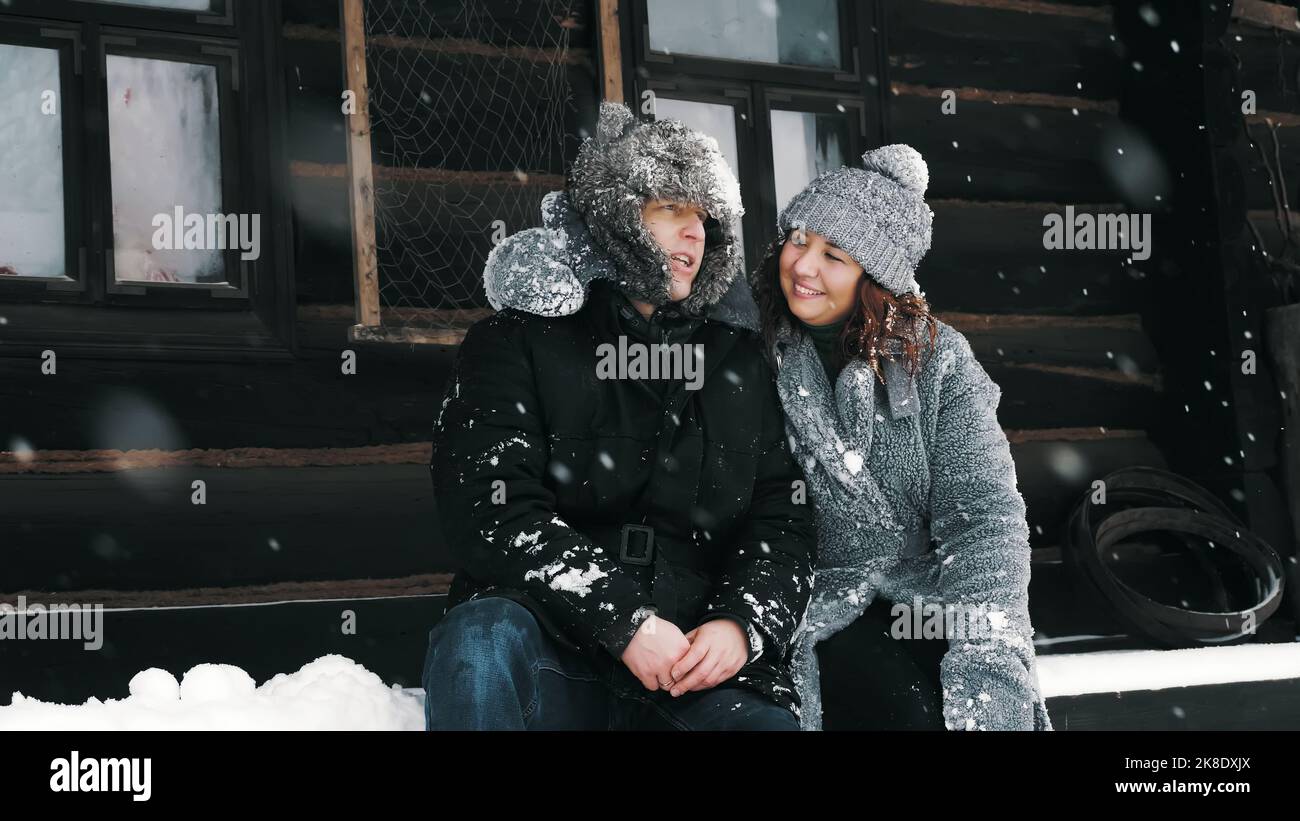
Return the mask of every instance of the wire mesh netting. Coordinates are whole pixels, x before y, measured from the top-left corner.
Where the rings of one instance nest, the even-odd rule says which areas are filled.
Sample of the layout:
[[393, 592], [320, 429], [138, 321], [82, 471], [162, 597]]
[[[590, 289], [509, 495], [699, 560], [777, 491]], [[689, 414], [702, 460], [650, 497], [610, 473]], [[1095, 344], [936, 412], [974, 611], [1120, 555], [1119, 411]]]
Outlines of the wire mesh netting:
[[574, 20], [569, 0], [365, 0], [366, 49], [372, 141], [381, 327], [375, 336], [413, 340], [455, 341], [457, 333], [488, 312], [481, 280], [484, 262], [494, 243], [511, 233], [538, 224], [541, 196], [563, 185], [565, 114], [572, 94], [567, 69], [573, 58], [569, 42]]

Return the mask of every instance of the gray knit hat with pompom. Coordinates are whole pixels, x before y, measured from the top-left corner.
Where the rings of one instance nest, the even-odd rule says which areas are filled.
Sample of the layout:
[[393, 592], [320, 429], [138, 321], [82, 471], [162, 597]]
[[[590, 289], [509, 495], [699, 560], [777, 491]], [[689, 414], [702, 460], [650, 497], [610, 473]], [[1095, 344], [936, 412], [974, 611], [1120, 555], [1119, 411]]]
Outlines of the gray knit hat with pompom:
[[931, 244], [933, 214], [923, 197], [929, 181], [928, 168], [920, 153], [906, 144], [891, 144], [864, 153], [862, 169], [845, 167], [821, 174], [790, 201], [777, 220], [783, 236], [798, 227], [824, 236], [856, 260], [873, 279], [896, 296], [906, 293], [920, 294], [914, 272]]

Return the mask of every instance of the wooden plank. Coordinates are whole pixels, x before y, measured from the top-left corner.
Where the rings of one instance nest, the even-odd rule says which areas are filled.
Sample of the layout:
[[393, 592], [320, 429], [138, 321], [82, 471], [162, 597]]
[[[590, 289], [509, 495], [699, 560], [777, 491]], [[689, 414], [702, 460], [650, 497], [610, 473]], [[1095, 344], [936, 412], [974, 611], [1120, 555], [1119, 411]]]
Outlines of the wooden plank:
[[[1300, 729], [1300, 679], [1244, 682], [1187, 687], [1059, 697], [1047, 699], [1047, 708], [1057, 730], [1070, 730], [1269, 730]], [[1221, 780], [1232, 780], [1230, 775]]]
[[890, 92], [896, 96], [942, 99], [948, 91], [959, 101], [984, 102], [1002, 105], [1050, 108], [1097, 112], [1117, 115], [1119, 111], [1118, 100], [1098, 100], [1074, 96], [977, 88], [965, 86], [941, 88], [902, 82], [890, 82]]
[[352, 228], [353, 262], [357, 302], [357, 321], [364, 325], [376, 325], [379, 321], [379, 286], [375, 226], [375, 210], [370, 135], [369, 91], [366, 73], [366, 42], [364, 0], [342, 0], [342, 16], [344, 65], [347, 89], [355, 94], [353, 109], [347, 116], [348, 128], [347, 154], [349, 177], [349, 210]]
[[1286, 112], [1266, 111], [1259, 111], [1255, 114], [1246, 115], [1246, 122], [1251, 125], [1265, 125], [1274, 124], [1280, 128], [1293, 128], [1300, 127], [1300, 115]]
[[972, 200], [1055, 201], [1101, 202], [1120, 196], [1101, 160], [1106, 136], [1120, 121], [1110, 109], [1115, 101], [1096, 101], [1050, 95], [992, 92], [982, 89], [958, 89], [952, 114], [944, 114], [943, 89], [894, 83], [890, 100], [891, 139], [910, 144], [924, 155], [930, 171], [929, 197]]
[[128, 359], [60, 359], [58, 376], [40, 376], [38, 358], [0, 357], [0, 400], [7, 432], [3, 447], [20, 437], [39, 450], [239, 448], [243, 447], [336, 448], [427, 441], [455, 353], [432, 348], [411, 350], [396, 346], [354, 346], [356, 373], [341, 374], [342, 350], [349, 346], [341, 344], [267, 368], [250, 368], [244, 363], [224, 361], [178, 366], [175, 362]]
[[[143, 358], [183, 360], [194, 362], [292, 362], [293, 355], [252, 310], [221, 310], [204, 312], [201, 323], [195, 321], [195, 311], [118, 306], [106, 311], [86, 306], [34, 302], [0, 304], [0, 348], [16, 372], [25, 376], [43, 350], [54, 349], [58, 355], [60, 373], [75, 359], [125, 360]], [[7, 418], [17, 414], [14, 407], [4, 407]], [[232, 340], [239, 340], [242, 345], [232, 347]], [[60, 340], [52, 349], [51, 340]]]
[[265, 448], [192, 449], [173, 451], [154, 449], [119, 450], [115, 449], [0, 451], [0, 474], [41, 474], [94, 473], [163, 468], [275, 468], [343, 465], [408, 464], [428, 464], [431, 456], [431, 442], [411, 443], [344, 448]]
[[1077, 17], [1108, 24], [1112, 22], [1112, 13], [1110, 8], [1057, 2], [1043, 2], [1043, 0], [928, 0], [931, 2], [949, 5], [993, 9], [1028, 14], [1041, 14]]
[[443, 346], [458, 346], [464, 339], [467, 329], [461, 328], [419, 328], [389, 325], [373, 327], [354, 325], [348, 328], [348, 337], [349, 341], [380, 343]]
[[[575, 48], [587, 48], [593, 36], [584, 4], [557, 7], [546, 3], [520, 3], [516, 0], [474, 0], [475, 14], [465, 15], [464, 0], [384, 0], [383, 5], [370, 10], [373, 29], [408, 32], [422, 31], [442, 37], [471, 39], [490, 44], [514, 44], [541, 48], [563, 37]], [[337, 31], [339, 27], [339, 4], [310, 0], [283, 0], [282, 18], [285, 24], [320, 28]]]
[[[421, 37], [374, 34], [367, 38], [368, 48], [406, 50], [444, 55], [455, 55], [497, 59], [525, 60], [546, 65], [563, 64], [581, 64], [590, 58], [585, 49], [563, 48], [544, 48], [520, 45], [498, 45], [473, 39], [450, 37]], [[338, 43], [340, 38], [339, 30], [306, 24], [284, 23], [282, 35], [286, 40]]]
[[[1048, 212], [1064, 214], [1064, 204], [1044, 202], [979, 202], [951, 199], [932, 199], [930, 205], [934, 215], [932, 248], [920, 264], [916, 277], [934, 310], [977, 313], [1103, 315], [1131, 312], [1142, 283], [1125, 264], [1126, 252], [1075, 250], [1050, 250], [1043, 248], [1043, 219]], [[1115, 203], [1077, 204], [1076, 212], [1124, 212], [1124, 207]]]
[[[383, 313], [386, 319], [390, 317], [395, 321], [472, 323], [492, 315], [495, 311], [489, 308], [480, 309], [452, 310], [416, 308], [386, 308]], [[297, 318], [301, 321], [330, 321], [343, 322], [351, 319], [351, 307], [346, 305], [315, 305], [299, 305], [297, 309]]]
[[1008, 0], [889, 0], [885, 7], [890, 81], [942, 88], [971, 87], [1011, 92], [1033, 92], [1113, 101], [1119, 97], [1122, 61], [1108, 9]]
[[[362, 333], [365, 339], [357, 339], [352, 331], [351, 306], [325, 305], [299, 305], [297, 326], [300, 349], [340, 350], [348, 341], [360, 342], [373, 341], [386, 343], [403, 341], [399, 337], [374, 336], [385, 329], [408, 330], [418, 335], [421, 328], [430, 331], [427, 344], [459, 345], [468, 329], [476, 321], [494, 313], [491, 308], [477, 309], [381, 309], [381, 326]], [[411, 340], [412, 344], [422, 344], [423, 339]], [[340, 312], [348, 312], [348, 317], [341, 316]]]
[[602, 97], [605, 101], [616, 102], [624, 102], [624, 94], [622, 74], [623, 70], [621, 47], [621, 24], [619, 0], [597, 0], [598, 6], [601, 62]]
[[1146, 437], [1145, 432], [1140, 430], [1110, 429], [1103, 426], [1093, 426], [1095, 427], [1005, 430], [1009, 443], [1015, 445], [1030, 442], [1045, 442], [1106, 441], [1120, 439], [1142, 439]]
[[[438, 168], [393, 167], [380, 165], [373, 168], [373, 177], [378, 180], [432, 185], [485, 186], [540, 187], [552, 190], [564, 187], [566, 178], [562, 175], [520, 171], [499, 171], [457, 170]], [[300, 161], [291, 161], [290, 174], [297, 178], [342, 179], [347, 176], [348, 169], [346, 165]]]
[[[0, 490], [11, 513], [0, 527], [0, 542], [6, 546], [5, 590], [148, 590], [252, 586], [291, 582], [322, 582], [338, 579], [401, 578], [453, 570], [441, 533], [427, 465], [405, 463], [267, 468], [215, 468], [194, 466], [95, 473], [0, 475]], [[205, 504], [193, 504], [195, 480], [202, 480]]]
[[1231, 9], [1232, 19], [1263, 28], [1276, 30], [1293, 34], [1300, 34], [1300, 17], [1295, 7], [1262, 0], [1235, 0]]
[[210, 587], [173, 590], [122, 591], [116, 590], [84, 590], [61, 592], [26, 590], [0, 594], [0, 602], [18, 606], [20, 597], [30, 603], [38, 602], [44, 605], [89, 603], [113, 610], [220, 606], [351, 599], [446, 595], [453, 575], [443, 573], [419, 575], [395, 579], [359, 579], [311, 582], [286, 582], [256, 586]]

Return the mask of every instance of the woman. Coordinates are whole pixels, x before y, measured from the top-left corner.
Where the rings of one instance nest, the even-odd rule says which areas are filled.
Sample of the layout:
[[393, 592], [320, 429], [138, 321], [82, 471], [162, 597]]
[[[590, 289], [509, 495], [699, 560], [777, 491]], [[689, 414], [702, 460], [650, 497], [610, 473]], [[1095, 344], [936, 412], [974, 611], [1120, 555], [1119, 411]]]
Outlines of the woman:
[[[1027, 598], [1029, 571], [1028, 528], [1008, 444], [995, 415], [1000, 394], [960, 333], [932, 316], [915, 280], [915, 270], [930, 245], [932, 214], [923, 198], [929, 174], [920, 154], [906, 145], [889, 145], [864, 154], [864, 168], [842, 168], [822, 175], [796, 196], [779, 216], [780, 235], [749, 279], [774, 367], [791, 445], [804, 470], [820, 530], [813, 594], [792, 659], [804, 729], [821, 729], [825, 697], [827, 728], [1052, 729], [1037, 681]], [[493, 304], [540, 312], [558, 310], [544, 294], [559, 289], [568, 308], [600, 266], [583, 263], [528, 271], [489, 265], [486, 287]], [[898, 637], [923, 624], [922, 636], [935, 636], [936, 616], [943, 638]], [[752, 317], [714, 317], [753, 326]]]

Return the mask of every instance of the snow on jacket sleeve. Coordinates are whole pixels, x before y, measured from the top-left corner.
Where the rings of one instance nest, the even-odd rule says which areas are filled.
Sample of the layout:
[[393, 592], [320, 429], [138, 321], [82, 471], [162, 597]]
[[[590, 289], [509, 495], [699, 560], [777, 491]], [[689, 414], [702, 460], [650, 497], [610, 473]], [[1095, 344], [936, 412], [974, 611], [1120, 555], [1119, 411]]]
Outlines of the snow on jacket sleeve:
[[534, 377], [519, 315], [507, 310], [472, 326], [461, 345], [453, 376], [435, 427], [431, 471], [441, 523], [453, 557], [475, 580], [527, 593], [577, 642], [588, 647], [603, 646], [618, 659], [653, 606], [647, 594], [625, 573], [618, 560], [558, 517], [554, 495], [543, 483], [549, 449], [534, 388]]
[[548, 228], [535, 228], [521, 231], [503, 240], [490, 253], [484, 269], [484, 287], [489, 303], [494, 309], [515, 308], [541, 316], [562, 316], [575, 313], [585, 302], [587, 285], [591, 277], [579, 275], [589, 269], [575, 269], [568, 264], [567, 257], [569, 238], [565, 231]]
[[576, 313], [586, 301], [588, 284], [595, 278], [616, 279], [612, 261], [596, 249], [581, 216], [569, 203], [565, 191], [552, 191], [542, 199], [542, 227], [524, 230], [508, 237], [494, 247], [486, 262], [484, 270], [484, 288], [490, 304], [494, 309], [514, 308], [540, 316], [562, 316]]
[[1025, 504], [1017, 489], [1015, 468], [1007, 439], [995, 416], [1001, 392], [972, 354], [969, 343], [957, 332], [944, 328], [954, 336], [952, 345], [940, 347], [941, 380], [937, 425], [930, 451], [930, 526], [941, 562], [939, 589], [945, 605], [957, 605], [958, 624], [967, 626], [967, 638], [953, 637], [941, 665], [944, 719], [949, 729], [1051, 729], [1039, 696], [1028, 607], [1030, 556]]
[[816, 532], [811, 504], [796, 500], [796, 489], [805, 481], [787, 446], [774, 381], [767, 375], [762, 383], [772, 390], [765, 414], [763, 440], [768, 444], [758, 459], [754, 488], [748, 515], [740, 527], [711, 598], [707, 602], [704, 620], [726, 614], [744, 623], [750, 639], [750, 662], [767, 652], [773, 664], [785, 663], [790, 652], [792, 638], [809, 602], [816, 547]]

